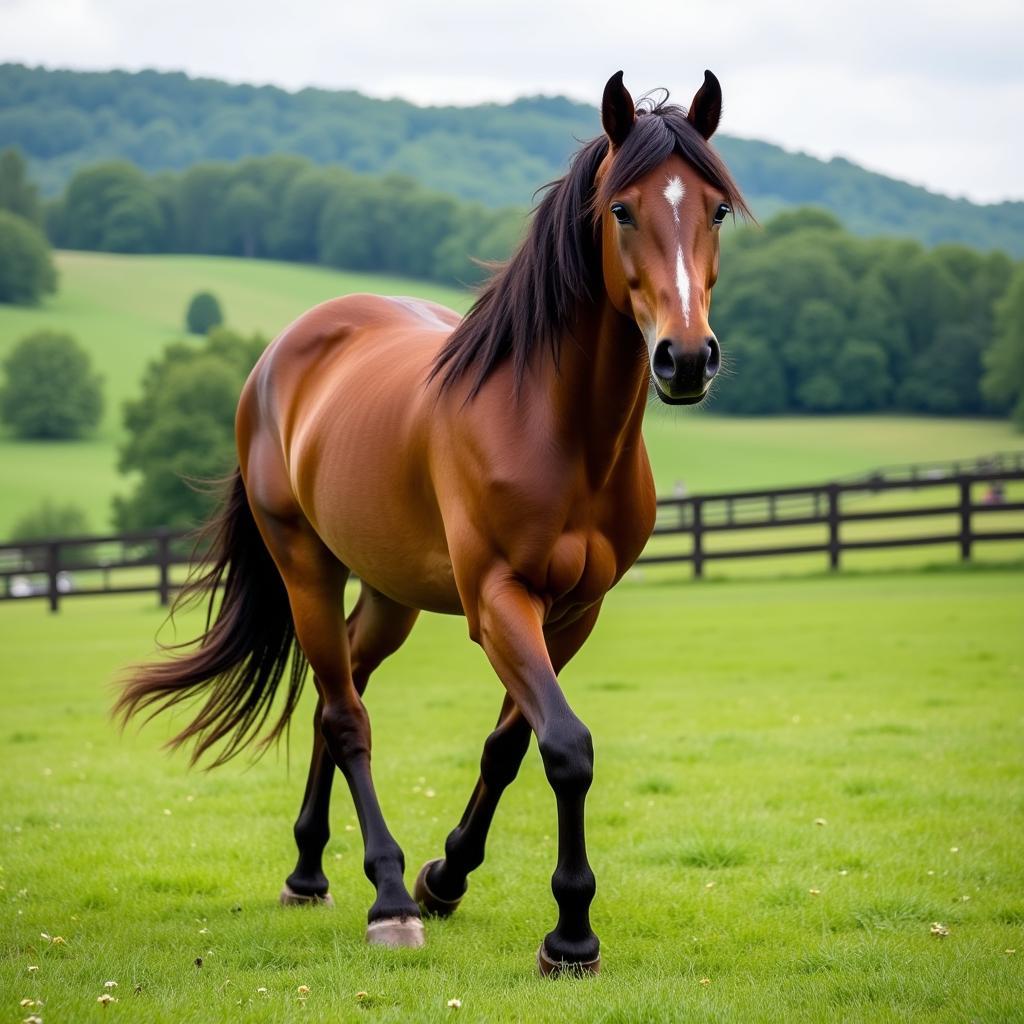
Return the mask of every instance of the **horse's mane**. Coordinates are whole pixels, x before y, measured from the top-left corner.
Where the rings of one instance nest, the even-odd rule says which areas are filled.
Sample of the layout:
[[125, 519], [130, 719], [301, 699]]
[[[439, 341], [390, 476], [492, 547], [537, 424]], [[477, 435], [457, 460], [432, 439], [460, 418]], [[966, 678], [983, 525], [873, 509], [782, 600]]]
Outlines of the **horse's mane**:
[[667, 103], [667, 90], [657, 102], [646, 97], [637, 104], [637, 120], [613, 161], [597, 195], [594, 177], [610, 145], [605, 134], [589, 141], [574, 155], [566, 175], [546, 186], [525, 238], [509, 261], [497, 267], [474, 304], [436, 357], [429, 378], [439, 377], [444, 390], [472, 372], [471, 397], [475, 395], [491, 373], [510, 356], [513, 360], [515, 386], [518, 391], [533, 353], [546, 345], [557, 365], [562, 339], [572, 332], [580, 304], [595, 298], [593, 290], [600, 278], [599, 216], [607, 198], [647, 174], [675, 152], [723, 194], [735, 212], [751, 217], [749, 207], [721, 158], [689, 121], [684, 108]]

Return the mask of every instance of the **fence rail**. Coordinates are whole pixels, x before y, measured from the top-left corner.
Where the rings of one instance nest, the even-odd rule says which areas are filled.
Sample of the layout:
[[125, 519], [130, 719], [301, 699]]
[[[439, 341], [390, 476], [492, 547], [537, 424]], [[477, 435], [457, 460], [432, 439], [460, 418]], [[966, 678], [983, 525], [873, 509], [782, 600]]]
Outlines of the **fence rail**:
[[[997, 460], [990, 458], [970, 472], [875, 474], [857, 479], [805, 486], [659, 498], [652, 542], [637, 563], [641, 565], [688, 563], [695, 578], [703, 577], [708, 561], [821, 554], [831, 570], [839, 570], [844, 552], [954, 544], [962, 560], [969, 560], [978, 544], [1024, 540], [1024, 524], [998, 530], [978, 530], [978, 520], [993, 521], [1007, 513], [1024, 511], [1024, 501], [1006, 499], [1004, 483], [1024, 480], [1024, 453], [1012, 453]], [[93, 594], [156, 593], [164, 606], [180, 584], [172, 570], [188, 565], [192, 554], [190, 533], [161, 529], [131, 533], [57, 538], [0, 545], [0, 600], [46, 598], [54, 612], [65, 597]], [[953, 518], [957, 527], [951, 531], [854, 538], [844, 535], [843, 526], [861, 523], [898, 522], [927, 517]], [[824, 530], [819, 540], [793, 539], [788, 543], [717, 547], [709, 544], [710, 536], [815, 527]], [[897, 507], [884, 506], [884, 495], [897, 492], [935, 492], [951, 490], [948, 500]], [[663, 539], [687, 545], [687, 550], [664, 550]], [[866, 499], [883, 502], [883, 507], [862, 507]], [[975, 493], [981, 486], [989, 489], [979, 502]]]

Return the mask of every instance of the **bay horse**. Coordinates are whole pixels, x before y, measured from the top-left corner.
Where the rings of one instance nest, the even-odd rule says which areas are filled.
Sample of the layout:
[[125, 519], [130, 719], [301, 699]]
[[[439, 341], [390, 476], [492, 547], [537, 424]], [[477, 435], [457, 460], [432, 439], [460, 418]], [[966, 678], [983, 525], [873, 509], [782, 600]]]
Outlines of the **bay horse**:
[[[133, 672], [116, 706], [124, 721], [148, 705], [154, 713], [197, 695], [206, 700], [172, 744], [194, 741], [193, 761], [215, 746], [213, 765], [229, 760], [261, 732], [288, 667], [283, 707], [264, 743], [282, 734], [296, 706], [308, 662], [318, 693], [311, 765], [294, 833], [299, 857], [280, 897], [285, 904], [331, 901], [322, 863], [335, 765], [349, 784], [364, 842], [364, 868], [377, 893], [368, 913], [367, 942], [393, 946], [423, 945], [422, 914], [449, 916], [466, 893], [468, 874], [483, 862], [485, 840], [501, 794], [516, 775], [534, 733], [557, 804], [558, 854], [551, 885], [559, 917], [536, 954], [542, 974], [597, 972], [601, 954], [588, 914], [596, 890], [584, 838], [584, 800], [593, 778], [592, 738], [556, 678], [595, 626], [604, 596], [639, 556], [653, 528], [657, 498], [641, 431], [650, 380], [661, 401], [684, 406], [702, 401], [722, 357], [707, 318], [719, 262], [719, 226], [731, 211], [750, 212], [722, 160], [708, 144], [721, 116], [721, 86], [709, 71], [687, 111], [662, 99], [635, 105], [618, 71], [605, 86], [601, 111], [603, 134], [578, 150], [565, 176], [548, 186], [519, 250], [492, 277], [465, 318], [433, 302], [357, 294], [325, 302], [300, 317], [266, 349], [241, 392], [236, 424], [239, 463], [213, 530], [212, 562], [186, 593], [209, 595], [207, 629], [194, 648]], [[361, 698], [373, 670], [406, 640], [421, 610], [465, 615], [470, 637], [482, 647], [506, 691], [496, 727], [484, 743], [479, 779], [441, 858], [425, 863], [410, 894], [403, 879], [404, 855], [385, 823], [371, 776], [369, 719]], [[346, 620], [342, 593], [351, 572], [361, 581], [361, 594]]]

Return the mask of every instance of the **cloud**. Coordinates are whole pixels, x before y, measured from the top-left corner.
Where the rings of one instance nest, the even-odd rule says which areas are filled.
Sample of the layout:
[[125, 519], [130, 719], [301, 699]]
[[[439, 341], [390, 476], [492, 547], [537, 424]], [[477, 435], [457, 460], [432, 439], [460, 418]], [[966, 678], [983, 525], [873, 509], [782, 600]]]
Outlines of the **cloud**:
[[1024, 98], [1024, 64], [1018, 54], [1024, 15], [1019, 3], [988, 0], [942, 7], [919, 0], [863, 0], [855, 5], [783, 0], [768, 5], [747, 0], [655, 0], [630, 8], [600, 0], [524, 0], [500, 5], [458, 0], [431, 5], [404, 0], [325, 4], [322, 0], [180, 0], [173, 4], [139, 0], [0, 0], [0, 59], [84, 68], [155, 67], [226, 79], [298, 87], [356, 88], [378, 96], [400, 95], [420, 103], [507, 100], [522, 94], [561, 93], [595, 104], [608, 74], [622, 67], [634, 95], [662, 84], [687, 103], [707, 66], [717, 71], [725, 91], [724, 130], [824, 156], [840, 154], [877, 170], [943, 191], [986, 200], [1009, 196], [1024, 198], [1024, 144], [1011, 128]]

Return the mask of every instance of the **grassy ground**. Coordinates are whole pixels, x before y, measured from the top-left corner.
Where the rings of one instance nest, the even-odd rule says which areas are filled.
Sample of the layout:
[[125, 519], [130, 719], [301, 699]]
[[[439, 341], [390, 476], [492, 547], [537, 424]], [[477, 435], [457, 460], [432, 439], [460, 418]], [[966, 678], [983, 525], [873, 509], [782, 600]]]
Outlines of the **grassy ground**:
[[[604, 973], [596, 980], [548, 982], [534, 977], [531, 956], [555, 917], [547, 882], [554, 863], [554, 807], [534, 750], [499, 812], [488, 857], [455, 919], [428, 924], [426, 949], [396, 953], [364, 947], [361, 934], [371, 897], [347, 793], [337, 793], [327, 865], [337, 906], [334, 910], [281, 910], [275, 896], [294, 858], [289, 826], [301, 798], [308, 740], [305, 724], [296, 728], [291, 756], [202, 775], [156, 751], [169, 722], [118, 738], [104, 716], [117, 666], [146, 654], [160, 617], [148, 598], [80, 599], [51, 618], [38, 603], [0, 608], [0, 642], [6, 668], [0, 702], [0, 1022], [22, 1020], [21, 998], [41, 999], [43, 1020], [222, 1021], [362, 1020], [697, 1021], [1024, 1021], [1024, 875], [1020, 854], [1024, 793], [1020, 764], [1024, 655], [1020, 627], [1023, 574], [988, 571], [671, 587], [627, 581], [611, 595], [595, 636], [562, 678], [574, 704], [595, 735], [597, 775], [588, 806], [591, 856], [600, 886], [592, 917], [603, 942]], [[380, 670], [369, 690], [378, 788], [412, 871], [438, 853], [473, 784], [479, 748], [500, 704], [500, 688], [458, 620], [425, 617], [404, 650]], [[119, 1002], [102, 1011], [95, 1003], [108, 979]], [[945, 939], [931, 935], [933, 921], [950, 929]]]

